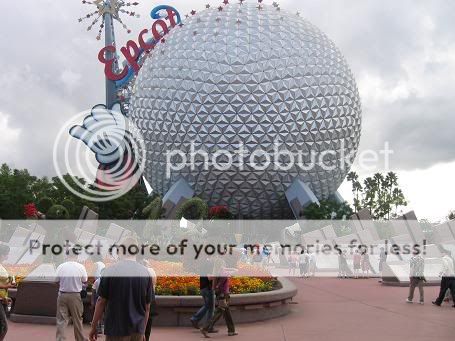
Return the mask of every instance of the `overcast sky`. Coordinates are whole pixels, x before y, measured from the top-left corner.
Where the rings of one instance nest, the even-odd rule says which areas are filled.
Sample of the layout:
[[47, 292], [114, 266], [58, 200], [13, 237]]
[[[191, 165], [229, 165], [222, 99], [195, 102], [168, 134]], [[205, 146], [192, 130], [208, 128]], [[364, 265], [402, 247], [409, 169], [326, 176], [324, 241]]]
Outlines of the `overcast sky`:
[[[288, 0], [279, 2], [283, 9], [301, 12], [303, 16], [324, 31], [343, 52], [355, 75], [361, 96], [363, 109], [363, 124], [360, 150], [381, 149], [386, 140], [394, 151], [391, 161], [391, 168], [399, 173], [401, 184], [410, 202], [410, 208], [415, 208], [419, 218], [441, 219], [455, 206], [455, 150], [454, 146], [455, 108], [455, 24], [453, 18], [455, 2], [447, 0], [417, 1], [368, 1]], [[52, 163], [52, 148], [55, 137], [62, 124], [78, 112], [104, 101], [104, 89], [102, 65], [97, 61], [97, 53], [103, 44], [95, 39], [96, 31], [86, 32], [86, 25], [78, 24], [77, 19], [91, 9], [77, 0], [15, 0], [2, 2], [0, 27], [2, 52], [0, 56], [1, 73], [0, 110], [0, 161], [19, 168], [27, 168], [37, 175], [55, 175]], [[148, 11], [159, 2], [141, 1], [138, 12], [143, 16], [139, 19], [125, 19], [133, 32], [130, 38], [134, 39], [142, 28], [149, 26]], [[164, 1], [174, 6], [183, 14], [193, 9], [202, 10], [207, 1], [179, 1]], [[122, 44], [128, 36], [117, 28], [118, 43]], [[382, 170], [380, 164], [374, 169], [363, 171], [364, 175]], [[349, 197], [349, 186], [344, 185], [341, 191], [345, 197]], [[218, 1], [208, 1], [213, 5], [218, 5]]]

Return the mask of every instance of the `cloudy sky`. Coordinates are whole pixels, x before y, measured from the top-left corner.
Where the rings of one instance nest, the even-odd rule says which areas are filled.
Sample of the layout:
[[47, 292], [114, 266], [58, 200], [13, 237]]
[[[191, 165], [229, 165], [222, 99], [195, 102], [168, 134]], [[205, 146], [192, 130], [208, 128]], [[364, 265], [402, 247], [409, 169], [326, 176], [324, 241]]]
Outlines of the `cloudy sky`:
[[[301, 12], [304, 17], [323, 30], [339, 47], [348, 61], [356, 77], [363, 104], [363, 130], [360, 150], [380, 150], [387, 140], [393, 150], [390, 167], [399, 174], [402, 187], [410, 202], [409, 207], [415, 209], [419, 218], [442, 219], [455, 205], [455, 146], [453, 137], [455, 124], [455, 25], [453, 17], [455, 2], [446, 0], [419, 1], [405, 0], [368, 1], [362, 0], [339, 1], [285, 0], [279, 2], [283, 9]], [[86, 25], [78, 24], [77, 19], [90, 9], [77, 0], [15, 0], [2, 3], [2, 18], [0, 25], [2, 52], [0, 56], [1, 73], [0, 110], [0, 160], [18, 168], [27, 168], [37, 175], [55, 175], [52, 160], [52, 147], [57, 133], [63, 123], [79, 112], [104, 101], [103, 74], [102, 67], [97, 60], [97, 54], [102, 45], [95, 38], [96, 32], [86, 32]], [[148, 12], [156, 3], [152, 1], [141, 1], [138, 11], [142, 19], [126, 19], [133, 31], [132, 38], [149, 23]], [[190, 1], [165, 1], [185, 13], [193, 9], [202, 10], [207, 1]], [[383, 170], [383, 165], [379, 164], [371, 169], [359, 171], [364, 175]], [[119, 43], [125, 43], [126, 35], [118, 28], [117, 35]], [[350, 196], [349, 185], [343, 184], [341, 191], [346, 198]], [[219, 1], [208, 1], [214, 6]]]

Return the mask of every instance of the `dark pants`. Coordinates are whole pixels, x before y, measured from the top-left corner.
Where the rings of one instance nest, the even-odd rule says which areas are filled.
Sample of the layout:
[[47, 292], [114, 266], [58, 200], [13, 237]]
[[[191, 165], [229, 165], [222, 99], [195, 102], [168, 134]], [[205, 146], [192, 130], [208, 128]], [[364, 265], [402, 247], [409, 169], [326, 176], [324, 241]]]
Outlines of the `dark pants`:
[[3, 340], [3, 339], [6, 335], [8, 330], [7, 318], [6, 313], [7, 306], [3, 304], [0, 304], [0, 339]]
[[440, 291], [439, 295], [435, 302], [440, 305], [443, 301], [445, 297], [446, 291], [450, 289], [452, 297], [455, 305], [455, 277], [447, 277], [443, 276], [441, 280]]
[[207, 315], [206, 321], [209, 321], [212, 317], [214, 313], [214, 295], [213, 290], [208, 288], [205, 288], [201, 290], [201, 295], [204, 301], [204, 304], [190, 319], [196, 322], [199, 322]]
[[212, 330], [217, 321], [223, 316], [226, 323], [228, 329], [228, 333], [235, 333], [235, 326], [231, 314], [229, 306], [230, 300], [229, 294], [228, 295], [220, 296], [216, 297], [217, 305], [213, 317], [208, 321], [203, 330], [209, 331], [207, 330]]
[[152, 321], [152, 316], [150, 313], [149, 316], [146, 327], [145, 332], [145, 340], [148, 341], [149, 341], [151, 333], [152, 328], [152, 324], [153, 320]]

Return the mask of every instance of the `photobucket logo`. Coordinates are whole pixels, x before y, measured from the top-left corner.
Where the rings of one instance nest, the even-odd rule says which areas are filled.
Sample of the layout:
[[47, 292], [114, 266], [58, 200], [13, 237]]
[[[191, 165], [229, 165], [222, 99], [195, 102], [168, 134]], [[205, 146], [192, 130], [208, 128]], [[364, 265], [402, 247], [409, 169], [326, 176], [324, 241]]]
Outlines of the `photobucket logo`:
[[[118, 198], [126, 193], [137, 184], [143, 172], [145, 163], [145, 148], [144, 139], [134, 124], [121, 112], [120, 107], [116, 106], [110, 110], [103, 105], [97, 105], [89, 111], [81, 112], [63, 125], [54, 143], [53, 157], [54, 165], [57, 174], [64, 186], [74, 194], [86, 200], [97, 202], [109, 201]], [[74, 124], [81, 121], [83, 124]]]
[[[177, 172], [187, 168], [194, 171], [196, 168], [206, 170], [213, 168], [220, 171], [226, 171], [233, 168], [236, 168], [241, 171], [247, 168], [252, 170], [263, 171], [270, 169], [278, 171], [287, 171], [297, 168], [303, 171], [310, 171], [316, 168], [328, 171], [333, 171], [339, 169], [348, 171], [351, 167], [356, 155], [356, 151], [347, 149], [344, 141], [341, 141], [340, 148], [333, 149], [302, 151], [290, 151], [280, 142], [276, 141], [273, 146], [272, 150], [266, 150], [259, 148], [251, 150], [246, 148], [244, 144], [239, 143], [236, 149], [232, 150], [219, 149], [212, 153], [202, 149], [196, 149], [194, 141], [191, 143], [189, 151], [184, 151], [180, 149], [171, 150], [166, 152], [166, 174], [167, 178], [171, 177], [172, 172]], [[378, 151], [368, 150], [361, 151], [358, 156], [358, 161], [360, 169], [367, 169], [372, 168], [371, 164], [379, 162], [380, 158], [384, 157], [384, 165], [387, 170], [390, 163], [390, 155], [394, 153], [389, 147], [388, 141], [386, 142], [383, 149]]]

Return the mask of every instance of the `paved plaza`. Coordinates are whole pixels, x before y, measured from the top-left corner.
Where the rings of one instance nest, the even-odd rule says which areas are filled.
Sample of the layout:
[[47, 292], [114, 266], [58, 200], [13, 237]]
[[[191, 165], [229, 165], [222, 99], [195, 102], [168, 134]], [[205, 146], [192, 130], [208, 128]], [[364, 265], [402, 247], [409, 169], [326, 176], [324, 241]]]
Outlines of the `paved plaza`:
[[[386, 287], [378, 283], [376, 279], [357, 279], [313, 278], [311, 279], [295, 279], [291, 280], [299, 287], [299, 292], [294, 301], [291, 314], [281, 318], [264, 322], [238, 325], [239, 335], [232, 339], [225, 335], [225, 326], [218, 326], [220, 333], [213, 335], [212, 340], [255, 340], [259, 337], [261, 341], [284, 341], [359, 340], [363, 338], [369, 341], [400, 340], [452, 340], [455, 333], [455, 309], [448, 305], [438, 308], [430, 303], [437, 295], [438, 287], [425, 287], [426, 305], [410, 304], [405, 303], [408, 288], [402, 287]], [[47, 326], [9, 323], [10, 329], [6, 340], [55, 340], [55, 327]], [[152, 340], [179, 341], [201, 340], [201, 336], [198, 331], [188, 328], [168, 328], [156, 327], [152, 334]], [[70, 341], [74, 340], [70, 327], [67, 334]]]

